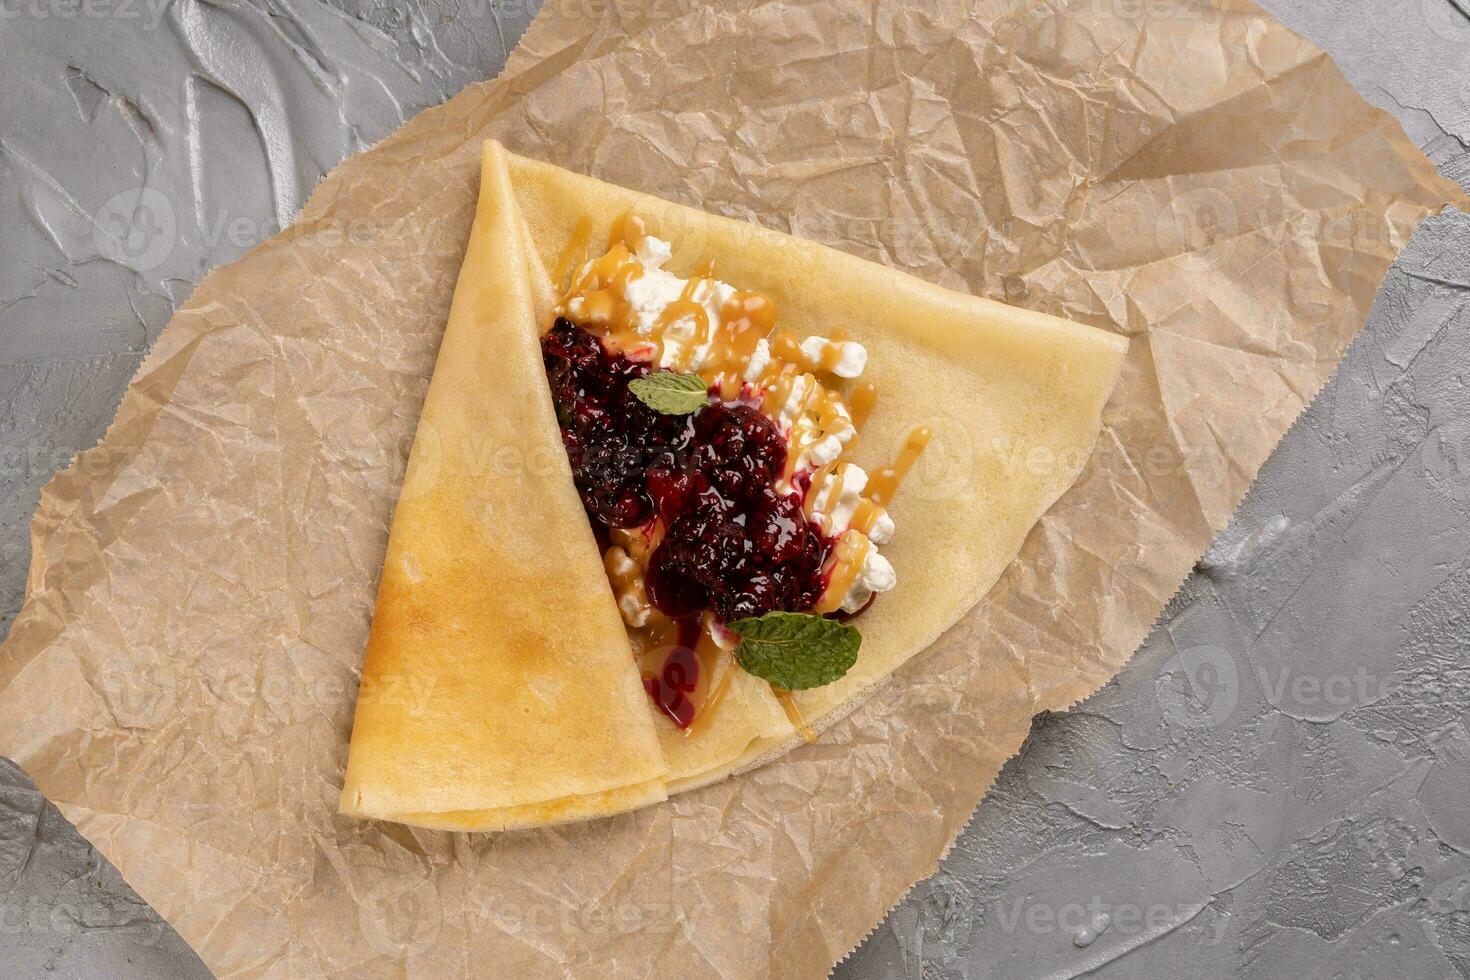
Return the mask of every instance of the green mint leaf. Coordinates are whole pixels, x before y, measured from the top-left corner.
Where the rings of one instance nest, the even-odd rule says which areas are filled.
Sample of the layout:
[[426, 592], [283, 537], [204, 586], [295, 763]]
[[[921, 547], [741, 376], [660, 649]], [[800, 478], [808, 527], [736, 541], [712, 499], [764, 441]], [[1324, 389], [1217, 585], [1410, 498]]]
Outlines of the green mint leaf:
[[634, 380], [629, 384], [629, 388], [640, 401], [661, 414], [680, 415], [692, 413], [708, 404], [708, 386], [702, 378], [696, 375], [659, 371]]
[[826, 685], [842, 678], [855, 663], [862, 637], [856, 627], [814, 614], [771, 612], [761, 617], [736, 620], [726, 626], [741, 637], [736, 653], [736, 660], [744, 670], [788, 691], [804, 690]]

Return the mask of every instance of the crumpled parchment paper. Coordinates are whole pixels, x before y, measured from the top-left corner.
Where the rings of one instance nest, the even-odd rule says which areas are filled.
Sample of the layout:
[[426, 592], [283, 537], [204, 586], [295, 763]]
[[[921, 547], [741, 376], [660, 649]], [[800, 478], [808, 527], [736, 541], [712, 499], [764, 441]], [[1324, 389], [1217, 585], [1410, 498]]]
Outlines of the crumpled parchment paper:
[[[328, 176], [290, 230], [209, 277], [156, 343], [104, 440], [49, 485], [36, 518], [29, 599], [0, 654], [0, 744], [222, 977], [821, 976], [938, 860], [1040, 710], [1065, 708], [1104, 684], [1123, 664], [1283, 432], [1325, 381], [1361, 324], [1384, 272], [1420, 217], [1457, 197], [1388, 117], [1357, 98], [1326, 56], [1245, 1], [983, 0], [975, 4], [703, 4], [554, 3], [536, 20], [501, 80], [473, 87]], [[1083, 478], [1041, 522], [996, 590], [942, 640], [824, 738], [757, 771], [615, 820], [500, 836], [451, 835], [352, 821], [335, 815], [359, 666], [391, 510], [471, 221], [480, 139], [493, 134], [515, 150], [656, 194], [803, 235], [956, 287], [1116, 330], [1133, 338], [1129, 360]], [[963, 478], [976, 447], [954, 446], [928, 460], [928, 486]], [[1014, 466], [1052, 466], [1019, 447], [984, 447], [1013, 453]]]

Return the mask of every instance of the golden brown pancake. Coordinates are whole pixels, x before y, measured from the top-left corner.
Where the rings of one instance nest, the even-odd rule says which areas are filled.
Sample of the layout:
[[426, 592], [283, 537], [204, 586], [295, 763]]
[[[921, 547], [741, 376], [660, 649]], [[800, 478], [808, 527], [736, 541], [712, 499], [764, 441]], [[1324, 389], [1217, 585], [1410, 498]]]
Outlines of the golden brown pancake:
[[[363, 681], [398, 673], [447, 696], [419, 715], [367, 697], [358, 707], [343, 812], [460, 830], [523, 826], [618, 812], [714, 781], [779, 754], [845, 716], [898, 667], [930, 644], [991, 588], [1042, 515], [1076, 479], [1097, 438], [1102, 410], [1121, 368], [1127, 341], [1104, 331], [951, 291], [811, 242], [682, 206], [509, 153], [487, 142], [479, 209], [392, 532]], [[864, 635], [858, 662], [842, 680], [780, 700], [765, 681], [738, 670], [713, 716], [686, 732], [650, 708], [560, 442], [536, 338], [550, 323], [553, 289], [547, 273], [585, 222], [597, 241], [630, 211], [674, 247], [669, 269], [684, 276], [713, 259], [723, 280], [774, 299], [782, 328], [803, 336], [843, 329], [870, 352], [866, 374], [881, 394], [853, 460], [868, 467], [887, 463], [915, 425], [933, 429], [934, 441], [889, 510], [899, 530], [883, 550], [898, 572], [898, 585], [853, 622]], [[467, 455], [491, 440], [534, 466], [503, 473]]]

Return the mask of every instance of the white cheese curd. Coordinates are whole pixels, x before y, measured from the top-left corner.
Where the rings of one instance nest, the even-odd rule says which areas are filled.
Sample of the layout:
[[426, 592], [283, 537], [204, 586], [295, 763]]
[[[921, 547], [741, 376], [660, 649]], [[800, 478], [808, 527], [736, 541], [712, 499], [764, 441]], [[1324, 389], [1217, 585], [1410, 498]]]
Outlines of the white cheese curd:
[[633, 254], [641, 264], [650, 268], [659, 268], [671, 258], [672, 252], [670, 243], [651, 235], [645, 235], [638, 241]]
[[861, 609], [873, 594], [889, 591], [897, 585], [896, 573], [891, 563], [878, 552], [876, 548], [871, 548], [867, 551], [862, 570], [854, 581], [841, 605], [841, 609], [846, 612], [854, 613]]
[[870, 541], [876, 545], [886, 543], [892, 539], [896, 529], [895, 524], [885, 508], [877, 517], [873, 527], [868, 534]]
[[804, 468], [825, 466], [836, 460], [842, 453], [844, 446], [844, 440], [836, 435], [829, 434], [822, 438], [813, 445], [806, 449], [799, 463]]
[[778, 423], [784, 428], [788, 429], [796, 425], [798, 421], [807, 418], [801, 411], [815, 380], [810, 374], [803, 374], [796, 377], [791, 383], [789, 393], [785, 401], [777, 407]]
[[831, 368], [832, 374], [845, 379], [853, 379], [859, 377], [865, 369], [868, 356], [866, 349], [860, 344], [852, 341], [833, 341], [823, 336], [812, 336], [805, 339], [800, 345], [801, 352], [811, 363], [821, 363], [829, 346], [835, 346], [839, 352], [836, 364]]
[[651, 617], [652, 611], [651, 605], [630, 592], [619, 597], [617, 601], [622, 616], [627, 624], [636, 628], [645, 626]]
[[769, 365], [771, 358], [770, 344], [767, 339], [761, 338], [757, 343], [747, 364], [743, 377], [746, 382], [753, 383], [757, 381]]
[[828, 534], [838, 537], [850, 527], [853, 515], [862, 501], [862, 492], [867, 485], [868, 475], [863, 468], [855, 464], [847, 463], [834, 473], [822, 480], [820, 485], [813, 485], [809, 491], [812, 496], [812, 517], [820, 522], [825, 518]]
[[[850, 438], [851, 430], [843, 435], [822, 433], [816, 421], [804, 415], [790, 428], [783, 427], [788, 434], [789, 444], [793, 447], [800, 447], [791, 470], [793, 478], [799, 474], [812, 471], [833, 461], [841, 455], [847, 438]], [[788, 492], [793, 484], [789, 481], [784, 481], [777, 488], [782, 492]]]
[[656, 267], [645, 267], [643, 273], [628, 281], [623, 294], [631, 309], [638, 333], [645, 333], [651, 331], [659, 316], [668, 305], [681, 297], [685, 284], [684, 280]]

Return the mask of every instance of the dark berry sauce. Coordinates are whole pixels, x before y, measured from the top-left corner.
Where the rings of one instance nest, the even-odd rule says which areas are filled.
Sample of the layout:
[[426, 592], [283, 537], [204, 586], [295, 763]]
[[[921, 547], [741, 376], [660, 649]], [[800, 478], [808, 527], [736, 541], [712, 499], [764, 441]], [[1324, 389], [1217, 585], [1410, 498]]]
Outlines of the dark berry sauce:
[[629, 382], [651, 372], [651, 366], [607, 350], [598, 338], [561, 317], [542, 340], [543, 355], [563, 440], [581, 498], [595, 528], [639, 528], [655, 517], [662, 518], [667, 531], [650, 558], [645, 575], [651, 604], [673, 619], [690, 618], [709, 608], [723, 623], [776, 610], [805, 611], [815, 606], [825, 586], [822, 570], [831, 544], [804, 514], [799, 493], [780, 494], [774, 488], [786, 465], [786, 444], [773, 421], [751, 405], [716, 400], [691, 415], [663, 415], [645, 405], [628, 389]]
[[697, 620], [681, 620], [678, 625], [678, 643], [666, 651], [658, 674], [644, 678], [645, 690], [652, 701], [678, 728], [687, 729], [694, 721], [696, 710], [692, 695], [699, 687], [701, 666], [695, 647], [698, 641], [701, 626]]

